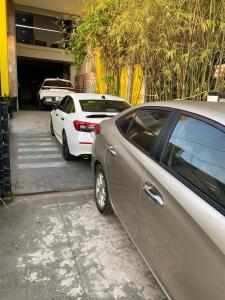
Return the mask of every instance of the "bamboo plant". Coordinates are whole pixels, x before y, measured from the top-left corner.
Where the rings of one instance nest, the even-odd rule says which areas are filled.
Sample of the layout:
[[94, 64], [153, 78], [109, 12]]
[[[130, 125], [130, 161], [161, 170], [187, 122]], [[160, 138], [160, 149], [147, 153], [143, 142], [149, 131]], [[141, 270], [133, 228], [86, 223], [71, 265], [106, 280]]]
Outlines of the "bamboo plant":
[[[118, 93], [120, 88], [120, 76], [123, 66], [134, 66], [139, 63], [144, 70], [146, 85], [146, 101], [163, 100], [190, 98], [196, 100], [204, 100], [209, 90], [221, 91], [225, 89], [223, 69], [225, 46], [225, 0], [101, 0], [97, 0], [82, 17], [74, 18], [74, 26], [67, 43], [63, 43], [65, 48], [71, 50], [74, 55], [75, 64], [79, 68], [87, 55], [94, 55], [96, 49], [100, 49], [103, 54], [105, 68], [107, 78], [111, 78], [109, 87]], [[221, 75], [215, 80], [215, 69]]]

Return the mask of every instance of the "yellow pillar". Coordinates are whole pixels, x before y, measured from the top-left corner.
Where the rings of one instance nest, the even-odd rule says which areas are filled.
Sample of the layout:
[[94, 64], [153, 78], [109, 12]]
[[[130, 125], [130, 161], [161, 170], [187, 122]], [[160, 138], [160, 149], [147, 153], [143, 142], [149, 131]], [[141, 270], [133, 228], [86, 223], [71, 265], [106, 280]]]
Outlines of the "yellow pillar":
[[1, 95], [4, 96], [8, 96], [9, 94], [9, 84], [8, 63], [8, 52], [7, 31], [7, 5], [6, 0], [0, 0], [0, 70], [1, 90]]

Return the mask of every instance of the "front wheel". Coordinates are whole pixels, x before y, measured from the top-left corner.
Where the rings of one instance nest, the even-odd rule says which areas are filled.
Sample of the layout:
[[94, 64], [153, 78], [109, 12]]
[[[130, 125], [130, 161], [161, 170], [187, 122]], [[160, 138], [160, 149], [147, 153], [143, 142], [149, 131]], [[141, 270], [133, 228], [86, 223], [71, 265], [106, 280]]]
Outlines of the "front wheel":
[[70, 153], [68, 144], [66, 134], [67, 133], [63, 132], [63, 136], [62, 137], [63, 141], [62, 145], [63, 149], [63, 156], [65, 160], [70, 160], [72, 159], [72, 155]]
[[106, 215], [111, 214], [113, 210], [111, 205], [109, 197], [109, 193], [106, 178], [102, 167], [99, 163], [96, 168], [95, 177], [95, 199], [97, 208], [101, 214]]
[[52, 136], [55, 136], [53, 125], [52, 119], [50, 119], [50, 131]]

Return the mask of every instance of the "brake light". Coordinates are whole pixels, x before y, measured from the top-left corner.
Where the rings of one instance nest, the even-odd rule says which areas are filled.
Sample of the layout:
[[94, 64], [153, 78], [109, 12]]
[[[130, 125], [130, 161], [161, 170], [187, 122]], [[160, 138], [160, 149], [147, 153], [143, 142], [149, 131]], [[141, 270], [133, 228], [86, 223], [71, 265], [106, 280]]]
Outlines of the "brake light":
[[96, 124], [96, 126], [94, 128], [94, 132], [96, 135], [100, 134], [101, 130], [101, 128], [100, 124]]
[[88, 132], [93, 132], [95, 128], [95, 126], [98, 124], [86, 122], [82, 121], [74, 120], [73, 125], [74, 123], [74, 126], [77, 131]]

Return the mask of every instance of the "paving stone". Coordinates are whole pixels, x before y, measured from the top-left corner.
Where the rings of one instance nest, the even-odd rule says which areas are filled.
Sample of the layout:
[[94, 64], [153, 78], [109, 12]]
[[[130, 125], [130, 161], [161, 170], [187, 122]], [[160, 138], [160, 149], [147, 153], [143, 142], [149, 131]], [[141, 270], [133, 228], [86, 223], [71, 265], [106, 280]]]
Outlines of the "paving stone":
[[11, 290], [7, 292], [2, 292], [1, 290], [0, 295], [0, 299], [3, 300], [22, 300], [26, 299], [26, 289], [24, 288], [20, 288], [12, 290]]
[[71, 259], [65, 259], [60, 261], [56, 261], [53, 265], [54, 276], [55, 280], [65, 279], [65, 278], [77, 276], [79, 272], [77, 266], [77, 264], [74, 258]]
[[19, 287], [21, 288], [25, 288], [26, 286], [26, 278], [21, 275], [20, 272], [16, 271], [10, 272], [8, 272], [0, 273], [0, 291], [2, 292], [6, 292], [15, 289]]
[[136, 286], [132, 283], [125, 283], [127, 284], [123, 284], [116, 286], [112, 286], [111, 288], [90, 294], [91, 295], [88, 295], [90, 300], [115, 300], [113, 299], [122, 300], [129, 300], [133, 299], [138, 300], [145, 300], [145, 298], [139, 295]]
[[75, 276], [67, 278], [66, 278], [56, 281], [56, 299], [72, 299], [83, 300], [86, 296], [85, 292], [81, 284], [79, 276]]
[[47, 248], [49, 247], [44, 247], [36, 248], [36, 250], [30, 251], [28, 254], [28, 265], [31, 266], [31, 265], [38, 266], [45, 266], [54, 262], [73, 258], [73, 253], [70, 247], [66, 246], [62, 247], [58, 246], [59, 247]]
[[42, 283], [29, 283], [27, 291], [27, 300], [54, 300], [55, 298], [55, 289], [54, 282], [52, 281], [46, 281]]

